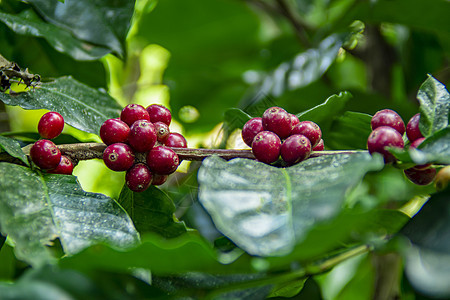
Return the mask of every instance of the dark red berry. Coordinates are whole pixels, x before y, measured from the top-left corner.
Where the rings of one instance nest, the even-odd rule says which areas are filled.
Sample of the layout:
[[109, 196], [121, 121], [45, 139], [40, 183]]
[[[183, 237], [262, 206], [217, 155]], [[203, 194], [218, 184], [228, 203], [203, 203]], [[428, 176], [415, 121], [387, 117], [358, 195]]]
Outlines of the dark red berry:
[[146, 152], [153, 148], [157, 140], [157, 133], [154, 125], [150, 121], [144, 120], [137, 120], [130, 128], [130, 132], [129, 136], [128, 141], [131, 147], [138, 152]]
[[164, 144], [170, 134], [170, 130], [168, 125], [162, 122], [158, 122], [160, 121], [153, 123], [153, 124], [155, 127], [157, 135], [157, 141]]
[[62, 154], [61, 159], [59, 164], [56, 168], [52, 169], [50, 169], [46, 172], [50, 173], [57, 174], [71, 175], [73, 172], [74, 167], [72, 161], [67, 157], [63, 155]]
[[315, 147], [313, 147], [312, 151], [323, 151], [324, 149], [324, 143], [323, 139], [320, 139], [320, 140]]
[[262, 162], [269, 164], [274, 162], [278, 159], [280, 155], [281, 145], [281, 141], [279, 137], [274, 133], [270, 131], [262, 131], [255, 136], [252, 146], [252, 151], [256, 159]]
[[391, 147], [404, 148], [404, 143], [402, 137], [399, 132], [391, 127], [385, 126], [381, 126], [372, 131], [368, 139], [367, 146], [370, 153], [379, 153], [383, 155], [385, 163], [390, 163], [395, 161], [395, 157], [385, 148], [387, 147]]
[[156, 122], [162, 122], [168, 125], [169, 126], [171, 122], [171, 113], [169, 109], [168, 109], [164, 106], [156, 104], [153, 104], [149, 106], [148, 105], [147, 110], [149, 114], [151, 122], [155, 123]]
[[149, 151], [147, 158], [147, 164], [152, 172], [163, 175], [168, 175], [176, 171], [179, 164], [179, 158], [177, 154], [171, 149], [167, 147], [163, 146], [158, 146]]
[[291, 126], [293, 127], [299, 123], [300, 123], [300, 121], [296, 115], [292, 114], [289, 113], [289, 115], [291, 119]]
[[271, 107], [264, 112], [262, 117], [262, 121], [263, 127], [265, 131], [271, 131], [275, 133], [279, 138], [283, 139], [289, 136], [292, 130], [291, 119], [290, 115], [283, 109], [279, 107]]
[[418, 185], [427, 185], [433, 182], [436, 177], [436, 169], [432, 168], [423, 169], [409, 168], [410, 169], [405, 169], [404, 172], [407, 178], [412, 182]]
[[187, 148], [187, 142], [183, 135], [182, 135], [178, 133], [170, 133], [168, 137], [165, 142], [165, 146], [170, 147]]
[[103, 142], [107, 145], [120, 142], [123, 143], [127, 142], [130, 131], [129, 126], [124, 122], [118, 118], [116, 119], [109, 119], [105, 121], [102, 125], [100, 129], [100, 136]]
[[152, 181], [152, 174], [150, 170], [146, 165], [142, 163], [137, 163], [126, 172], [125, 182], [129, 189], [135, 192], [142, 192], [146, 190], [150, 185]]
[[308, 138], [302, 135], [296, 134], [289, 137], [282, 143], [281, 148], [281, 156], [286, 163], [290, 164], [294, 164], [304, 160], [310, 155], [311, 151], [311, 144]]
[[408, 138], [410, 142], [413, 142], [418, 139], [423, 137], [422, 132], [421, 134], [419, 126], [420, 118], [420, 113], [418, 113], [412, 117], [409, 121], [406, 127], [406, 133]]
[[379, 111], [373, 116], [371, 120], [371, 124], [372, 130], [374, 130], [379, 127], [383, 126], [387, 126], [397, 130], [402, 136], [405, 131], [405, 126], [403, 121], [401, 117], [395, 111], [388, 109], [384, 109]]
[[302, 121], [293, 127], [292, 132], [293, 135], [296, 134], [304, 135], [305, 136], [310, 140], [312, 147], [315, 147], [319, 142], [322, 136], [322, 133], [320, 127], [315, 123], [311, 121]]
[[42, 116], [38, 124], [38, 131], [41, 136], [45, 139], [51, 139], [55, 138], [60, 135], [64, 127], [64, 120], [62, 116], [58, 113], [56, 112], [48, 112]]
[[168, 175], [153, 174], [153, 179], [151, 184], [154, 185], [160, 185], [164, 184], [167, 180], [168, 179]]
[[150, 121], [150, 117], [146, 109], [142, 106], [138, 104], [130, 104], [126, 106], [125, 106], [122, 111], [120, 117], [120, 119], [126, 123], [127, 125], [131, 127], [134, 122], [138, 120], [145, 120]]
[[117, 143], [109, 145], [104, 151], [103, 154], [103, 159], [106, 166], [112, 170], [117, 171], [125, 171], [129, 169], [133, 166], [135, 157], [133, 151], [129, 145], [122, 143]]
[[254, 138], [259, 132], [263, 131], [262, 118], [256, 117], [257, 118], [253, 118], [246, 122], [242, 129], [241, 135], [243, 140], [247, 145], [251, 147]]
[[44, 139], [36, 141], [30, 150], [30, 155], [33, 162], [39, 167], [43, 169], [51, 169], [55, 168], [59, 165], [61, 158], [61, 152], [52, 141]]

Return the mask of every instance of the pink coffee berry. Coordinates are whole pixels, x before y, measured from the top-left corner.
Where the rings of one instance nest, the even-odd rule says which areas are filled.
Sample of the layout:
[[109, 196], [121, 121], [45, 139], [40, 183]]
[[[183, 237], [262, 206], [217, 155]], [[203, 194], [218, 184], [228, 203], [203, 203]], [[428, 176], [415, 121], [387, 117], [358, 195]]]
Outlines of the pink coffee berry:
[[187, 148], [187, 142], [183, 135], [182, 135], [179, 133], [170, 133], [168, 137], [165, 142], [165, 146], [170, 147]]
[[258, 117], [254, 118], [253, 118], [246, 122], [242, 129], [241, 135], [244, 142], [251, 148], [252, 144], [254, 138], [259, 132], [263, 131], [262, 118]]
[[370, 153], [379, 153], [383, 155], [385, 163], [390, 163], [395, 161], [395, 157], [385, 148], [387, 147], [391, 147], [404, 148], [404, 143], [402, 137], [399, 132], [391, 127], [385, 126], [381, 126], [372, 131], [368, 139], [367, 146]]
[[282, 143], [281, 148], [281, 156], [286, 163], [290, 164], [294, 164], [304, 160], [309, 157], [312, 148], [310, 141], [307, 137], [298, 134], [294, 134], [289, 137]]
[[109, 168], [114, 171], [125, 171], [129, 169], [133, 166], [135, 158], [132, 148], [128, 145], [123, 143], [117, 143], [109, 145], [104, 151], [103, 154], [103, 158], [105, 165]]
[[126, 123], [119, 119], [107, 119], [102, 125], [100, 129], [100, 136], [103, 142], [107, 145], [120, 142], [123, 143], [127, 142], [130, 131], [129, 127]]
[[168, 179], [168, 175], [165, 175], [155, 174], [154, 173], [152, 183], [150, 184], [155, 185], [155, 186], [164, 184], [167, 180]]
[[322, 133], [320, 127], [315, 123], [311, 121], [302, 121], [293, 127], [292, 132], [292, 134], [298, 134], [303, 135], [309, 139], [311, 143], [312, 147], [315, 147], [319, 142], [322, 136]]
[[168, 175], [176, 171], [179, 164], [179, 158], [177, 154], [171, 149], [167, 147], [163, 146], [156, 146], [148, 153], [146, 161], [147, 161], [147, 164], [152, 172], [163, 175]]
[[371, 126], [372, 130], [374, 130], [379, 127], [383, 126], [387, 126], [392, 128], [396, 130], [401, 134], [399, 135], [403, 135], [405, 131], [405, 126], [403, 121], [399, 114], [392, 110], [388, 109], [384, 109], [379, 111], [372, 117], [371, 122]]
[[414, 167], [412, 168], [406, 169], [405, 168], [404, 173], [409, 180], [414, 183], [418, 185], [427, 185], [432, 183], [436, 177], [436, 169], [432, 168], [420, 169]]
[[52, 141], [46, 139], [42, 139], [34, 143], [30, 150], [30, 155], [33, 162], [39, 167], [43, 169], [51, 169], [56, 168], [59, 164], [61, 160], [61, 152]]
[[64, 127], [64, 120], [62, 116], [58, 113], [56, 112], [46, 112], [41, 118], [38, 124], [38, 131], [41, 136], [45, 139], [51, 139], [55, 138], [60, 135]]
[[172, 118], [170, 110], [165, 107], [166, 106], [155, 104], [153, 104], [149, 106], [148, 105], [147, 110], [149, 114], [151, 122], [155, 123], [156, 122], [162, 122], [169, 126], [171, 122], [171, 118]]
[[140, 120], [145, 120], [150, 121], [150, 117], [146, 109], [142, 106], [138, 104], [130, 104], [126, 106], [125, 106], [122, 111], [120, 117], [120, 119], [126, 123], [127, 125], [131, 127], [135, 121]]
[[157, 141], [161, 143], [165, 143], [170, 134], [170, 130], [168, 125], [162, 122], [158, 121], [158, 122], [153, 123], [155, 127], [157, 135]]
[[152, 174], [150, 170], [146, 165], [142, 163], [138, 163], [133, 166], [126, 172], [125, 181], [129, 189], [135, 192], [142, 192], [146, 190], [150, 185], [152, 181]]
[[320, 139], [320, 140], [315, 147], [313, 147], [312, 151], [323, 151], [324, 149], [324, 143], [323, 139]]
[[47, 170], [48, 173], [58, 174], [71, 175], [72, 175], [74, 167], [72, 161], [66, 156], [62, 155], [61, 158], [60, 162], [56, 168]]
[[253, 141], [252, 147], [252, 151], [256, 159], [259, 161], [269, 164], [277, 161], [280, 155], [281, 147], [281, 141], [279, 137], [274, 133], [270, 131], [262, 131], [256, 135]]
[[410, 142], [413, 142], [418, 139], [423, 137], [422, 132], [421, 134], [419, 126], [420, 118], [420, 113], [418, 113], [412, 117], [407, 124], [406, 129], [406, 133], [408, 138]]
[[300, 123], [300, 121], [296, 115], [292, 114], [289, 113], [289, 115], [291, 119], [291, 126], [293, 127], [299, 123]]
[[138, 152], [146, 152], [153, 148], [157, 140], [157, 134], [155, 126], [149, 121], [145, 120], [136, 120], [130, 128], [130, 132], [128, 142], [131, 147]]
[[290, 115], [283, 109], [279, 107], [270, 107], [263, 113], [262, 120], [263, 127], [265, 131], [271, 131], [275, 133], [280, 139], [284, 139], [290, 135], [292, 130], [291, 119]]

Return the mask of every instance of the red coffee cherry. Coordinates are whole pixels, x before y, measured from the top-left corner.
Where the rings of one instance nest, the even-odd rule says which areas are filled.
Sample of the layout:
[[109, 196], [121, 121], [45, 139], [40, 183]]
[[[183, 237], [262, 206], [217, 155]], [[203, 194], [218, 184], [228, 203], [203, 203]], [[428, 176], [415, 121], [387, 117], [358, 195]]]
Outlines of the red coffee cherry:
[[130, 131], [129, 127], [126, 123], [119, 119], [107, 119], [102, 125], [100, 129], [100, 136], [103, 142], [107, 145], [120, 142], [123, 143], [127, 142]]
[[72, 175], [74, 167], [72, 161], [66, 156], [62, 155], [61, 158], [59, 165], [56, 168], [47, 170], [48, 173], [58, 174], [71, 175]]
[[291, 134], [292, 128], [291, 122], [291, 118], [287, 112], [283, 109], [279, 107], [271, 107], [264, 112], [262, 117], [262, 121], [263, 127], [265, 131], [271, 131], [275, 133], [279, 138], [283, 139], [287, 137]]
[[404, 170], [404, 173], [409, 180], [414, 183], [418, 185], [427, 185], [433, 182], [436, 177], [436, 169], [432, 168], [422, 169], [410, 168]]
[[109, 145], [104, 151], [103, 154], [103, 158], [105, 165], [109, 168], [114, 171], [125, 171], [129, 169], [133, 166], [135, 157], [133, 151], [129, 145], [122, 143], [117, 143]]
[[51, 139], [55, 138], [60, 135], [64, 127], [64, 120], [62, 116], [58, 113], [56, 112], [46, 112], [41, 118], [38, 124], [38, 131], [41, 136], [45, 139]]
[[373, 116], [371, 120], [371, 124], [372, 130], [374, 130], [379, 127], [383, 126], [387, 126], [397, 130], [402, 136], [405, 131], [405, 126], [403, 121], [401, 117], [395, 111], [388, 109], [384, 109], [379, 111]]
[[418, 139], [423, 137], [422, 132], [421, 134], [419, 126], [420, 118], [420, 113], [418, 113], [412, 117], [409, 121], [406, 127], [406, 133], [408, 138], [410, 142], [413, 142]]
[[30, 150], [30, 155], [33, 162], [39, 167], [43, 169], [51, 169], [56, 168], [59, 164], [61, 160], [61, 152], [52, 141], [44, 139], [36, 141]]
[[146, 161], [151, 171], [157, 174], [164, 175], [168, 175], [176, 171], [179, 164], [179, 158], [177, 154], [171, 149], [167, 147], [163, 146], [154, 147], [148, 154]]
[[165, 142], [165, 146], [170, 147], [187, 148], [187, 142], [183, 135], [182, 135], [178, 133], [170, 133], [168, 137]]
[[310, 140], [312, 147], [315, 147], [319, 142], [322, 136], [322, 133], [320, 127], [315, 123], [311, 121], [302, 121], [292, 128], [292, 135], [297, 134], [303, 135], [306, 137]]
[[323, 139], [320, 139], [320, 140], [315, 147], [313, 147], [312, 151], [323, 151], [324, 149], [324, 143]]
[[256, 117], [257, 118], [253, 118], [246, 122], [242, 129], [241, 135], [243, 140], [247, 145], [251, 147], [254, 138], [259, 132], [263, 131], [262, 118]]
[[252, 151], [254, 155], [257, 160], [269, 164], [274, 162], [279, 159], [281, 148], [281, 141], [279, 137], [274, 133], [270, 131], [262, 131], [255, 136], [252, 146]]
[[144, 120], [136, 120], [130, 128], [130, 132], [129, 136], [128, 141], [131, 147], [138, 152], [146, 152], [153, 148], [157, 140], [157, 133], [154, 125], [150, 121]]
[[164, 106], [156, 104], [153, 104], [147, 107], [147, 109], [150, 117], [150, 121], [154, 123], [157, 122], [162, 122], [169, 126], [171, 122], [171, 113], [169, 109], [168, 109]]
[[294, 164], [304, 160], [308, 158], [311, 152], [311, 144], [309, 139], [302, 135], [296, 134], [289, 137], [282, 143], [281, 148], [281, 156], [286, 163], [290, 164]]
[[289, 115], [291, 119], [291, 126], [293, 127], [299, 123], [300, 123], [300, 121], [296, 115], [292, 114], [289, 113]]
[[151, 185], [153, 185], [158, 186], [163, 184], [167, 181], [168, 177], [168, 175], [153, 174], [153, 179], [151, 183]]
[[145, 120], [150, 121], [150, 117], [146, 109], [142, 106], [138, 104], [130, 104], [126, 106], [125, 106], [122, 111], [120, 117], [121, 120], [131, 127], [134, 122], [138, 120]]
[[127, 185], [129, 189], [135, 192], [142, 192], [146, 190], [150, 185], [152, 181], [152, 174], [150, 170], [146, 165], [142, 163], [138, 163], [131, 167], [126, 173], [125, 180]]
[[391, 147], [404, 148], [404, 143], [402, 137], [399, 132], [391, 127], [386, 126], [382, 126], [375, 129], [369, 136], [367, 144], [368, 149], [371, 154], [376, 152], [382, 154], [384, 158], [385, 163], [390, 163], [395, 161], [395, 157], [385, 148], [387, 147]]
[[152, 124], [155, 126], [155, 127], [157, 135], [157, 141], [161, 143], [165, 143], [170, 134], [170, 130], [168, 125], [162, 122], [159, 121]]

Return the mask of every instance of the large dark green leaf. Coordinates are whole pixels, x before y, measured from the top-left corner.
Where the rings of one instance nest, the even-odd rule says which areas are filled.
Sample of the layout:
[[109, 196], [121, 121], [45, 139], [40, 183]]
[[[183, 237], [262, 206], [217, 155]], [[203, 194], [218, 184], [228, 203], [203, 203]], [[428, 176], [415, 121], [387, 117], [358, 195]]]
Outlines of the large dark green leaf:
[[367, 139], [371, 132], [371, 116], [367, 114], [347, 111], [341, 116], [335, 119], [331, 126], [330, 132], [323, 131], [324, 139], [326, 141], [326, 145], [332, 149], [365, 149], [367, 146]]
[[45, 38], [52, 47], [59, 51], [67, 54], [78, 60], [93, 60], [98, 59], [109, 53], [109, 49], [101, 47], [81, 41], [72, 36], [70, 32], [63, 29], [55, 25], [43, 21], [31, 10], [27, 10], [18, 15], [13, 15], [0, 12], [0, 20], [3, 22], [15, 32], [19, 34], [36, 36]]
[[0, 137], [0, 148], [1, 148], [9, 154], [14, 157], [19, 159], [27, 165], [29, 165], [29, 163], [27, 158], [25, 154], [22, 150], [20, 144], [15, 140], [7, 137], [1, 136]]
[[0, 163], [0, 219], [1, 229], [15, 244], [15, 249], [17, 257], [34, 265], [39, 265], [53, 260], [47, 248], [58, 237], [66, 254], [73, 254], [93, 244], [100, 243], [107, 243], [115, 247], [122, 249], [135, 245], [139, 241], [139, 236], [126, 212], [115, 201], [104, 195], [84, 192], [74, 176], [62, 175], [42, 175], [27, 168], [7, 163]]
[[144, 233], [152, 232], [160, 234], [165, 237], [172, 238], [180, 235], [186, 232], [187, 229], [184, 223], [177, 220], [174, 214], [176, 207], [166, 193], [154, 186], [150, 186], [146, 191], [140, 193], [136, 193], [124, 186], [118, 200], [119, 204], [126, 210], [133, 221], [137, 229], [141, 234]]
[[98, 134], [100, 127], [105, 120], [118, 117], [121, 108], [115, 100], [105, 92], [91, 88], [69, 77], [63, 77], [48, 83], [43, 83], [38, 87], [27, 92], [12, 95], [10, 94], [0, 93], [0, 100], [9, 105], [19, 106], [25, 109], [45, 109], [58, 112], [63, 116], [66, 123], [80, 130], [92, 133]]
[[44, 18], [49, 22], [69, 32], [80, 40], [85, 41], [108, 48], [122, 56], [125, 52], [124, 43], [134, 9], [134, 1], [122, 0], [97, 0], [93, 1], [87, 0], [68, 0], [63, 3], [56, 0], [28, 0]]
[[212, 157], [205, 159], [199, 171], [199, 199], [212, 217], [217, 228], [239, 246], [251, 254], [263, 256], [284, 255], [292, 251], [294, 245], [305, 239], [308, 233], [318, 224], [335, 216], [341, 211], [346, 192], [357, 184], [368, 171], [381, 169], [383, 164], [378, 156], [372, 157], [366, 152], [323, 156], [310, 159], [289, 168], [276, 168], [256, 161], [245, 159], [235, 159], [228, 162], [218, 157]]

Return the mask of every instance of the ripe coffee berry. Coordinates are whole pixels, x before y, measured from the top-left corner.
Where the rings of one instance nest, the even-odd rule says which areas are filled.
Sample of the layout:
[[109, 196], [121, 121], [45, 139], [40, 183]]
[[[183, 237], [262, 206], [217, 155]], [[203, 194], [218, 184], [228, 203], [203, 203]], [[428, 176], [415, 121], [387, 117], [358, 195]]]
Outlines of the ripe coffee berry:
[[383, 126], [387, 126], [397, 130], [402, 136], [405, 131], [405, 126], [403, 121], [401, 117], [395, 111], [388, 109], [384, 109], [379, 111], [373, 116], [371, 120], [371, 124], [372, 130], [374, 130], [379, 127]]
[[158, 122], [153, 123], [153, 124], [155, 127], [157, 135], [157, 141], [161, 143], [165, 143], [170, 133], [169, 127], [167, 124], [158, 121]]
[[289, 137], [282, 143], [281, 148], [281, 156], [286, 163], [290, 164], [294, 164], [301, 161], [305, 160], [310, 155], [311, 151], [311, 145], [310, 141], [307, 137], [298, 134], [294, 134]]
[[165, 107], [161, 105], [155, 104], [153, 104], [147, 107], [147, 109], [150, 117], [150, 121], [154, 123], [157, 122], [162, 122], [169, 126], [171, 122], [171, 112]]
[[142, 106], [138, 104], [130, 104], [126, 106], [125, 106], [122, 111], [120, 117], [121, 120], [125, 122], [128, 126], [132, 126], [135, 121], [140, 120], [145, 120], [150, 121], [150, 117], [146, 109]]
[[320, 140], [315, 147], [313, 147], [312, 151], [323, 151], [324, 149], [324, 143], [323, 139], [320, 139]]
[[116, 143], [110, 145], [104, 150], [103, 155], [103, 159], [106, 166], [112, 170], [117, 171], [125, 171], [129, 169], [133, 166], [135, 157], [133, 151], [129, 145], [122, 143]]
[[368, 139], [367, 146], [370, 153], [379, 153], [383, 155], [385, 163], [390, 163], [395, 161], [395, 157], [385, 148], [387, 147], [391, 147], [404, 148], [404, 143], [402, 137], [398, 131], [390, 127], [386, 126], [381, 126], [372, 131]]
[[436, 169], [432, 168], [422, 169], [410, 168], [404, 170], [404, 173], [409, 180], [414, 183], [418, 185], [427, 185], [433, 182], [436, 176]]
[[154, 174], [153, 177], [152, 183], [150, 184], [157, 186], [155, 185], [160, 185], [164, 184], [167, 180], [168, 179], [168, 175], [166, 175]]
[[303, 121], [294, 126], [292, 130], [292, 134], [298, 134], [303, 135], [309, 139], [312, 146], [313, 147], [315, 147], [319, 142], [322, 136], [322, 133], [320, 128], [316, 123], [309, 121]]
[[154, 147], [148, 154], [146, 160], [147, 164], [152, 172], [163, 175], [168, 175], [176, 171], [179, 164], [179, 158], [177, 154], [171, 149], [167, 147], [163, 146]]
[[120, 142], [123, 143], [127, 142], [130, 131], [129, 127], [126, 123], [119, 119], [107, 119], [102, 125], [100, 129], [100, 136], [103, 142], [107, 145]]
[[132, 148], [138, 152], [146, 152], [153, 148], [157, 140], [157, 133], [154, 125], [150, 121], [144, 120], [136, 120], [130, 128], [130, 132], [129, 136], [128, 141]]
[[412, 117], [409, 121], [406, 127], [406, 133], [408, 138], [410, 142], [413, 142], [418, 139], [423, 137], [422, 132], [421, 134], [419, 126], [420, 118], [420, 113], [418, 113]]
[[262, 117], [262, 121], [263, 127], [265, 131], [270, 131], [276, 134], [279, 138], [283, 139], [289, 136], [292, 130], [291, 119], [290, 115], [283, 109], [279, 107], [271, 107], [264, 112]]
[[[426, 139], [424, 138], [418, 138], [410, 144], [409, 148], [416, 148]], [[413, 168], [418, 169], [427, 169], [432, 164], [424, 164], [420, 165], [417, 165]]]
[[289, 113], [289, 115], [291, 119], [291, 126], [293, 127], [299, 123], [300, 123], [300, 121], [296, 115], [292, 114]]
[[259, 132], [263, 131], [262, 118], [256, 117], [257, 118], [253, 118], [246, 122], [242, 129], [241, 135], [243, 140], [247, 145], [251, 147], [254, 138]]
[[137, 163], [126, 172], [125, 182], [129, 189], [135, 192], [143, 192], [149, 187], [152, 180], [152, 174], [150, 170], [146, 165], [142, 163]]
[[36, 141], [30, 150], [30, 155], [33, 162], [39, 167], [43, 169], [51, 169], [56, 168], [59, 164], [61, 160], [61, 152], [52, 141], [44, 139]]
[[63, 155], [62, 154], [61, 159], [59, 165], [55, 168], [54, 169], [50, 169], [47, 171], [48, 173], [59, 174], [71, 175], [73, 172], [74, 167], [72, 161], [67, 157]]
[[165, 146], [170, 147], [187, 148], [187, 142], [183, 135], [182, 135], [178, 133], [170, 133], [168, 137], [165, 142]]
[[257, 160], [269, 164], [274, 162], [279, 159], [281, 148], [281, 141], [279, 137], [274, 133], [270, 131], [262, 131], [256, 135], [253, 141], [252, 147], [252, 151], [254, 155]]
[[41, 136], [45, 139], [51, 139], [55, 138], [60, 135], [64, 127], [64, 120], [62, 116], [58, 113], [56, 112], [48, 112], [42, 116], [38, 124], [38, 131]]

